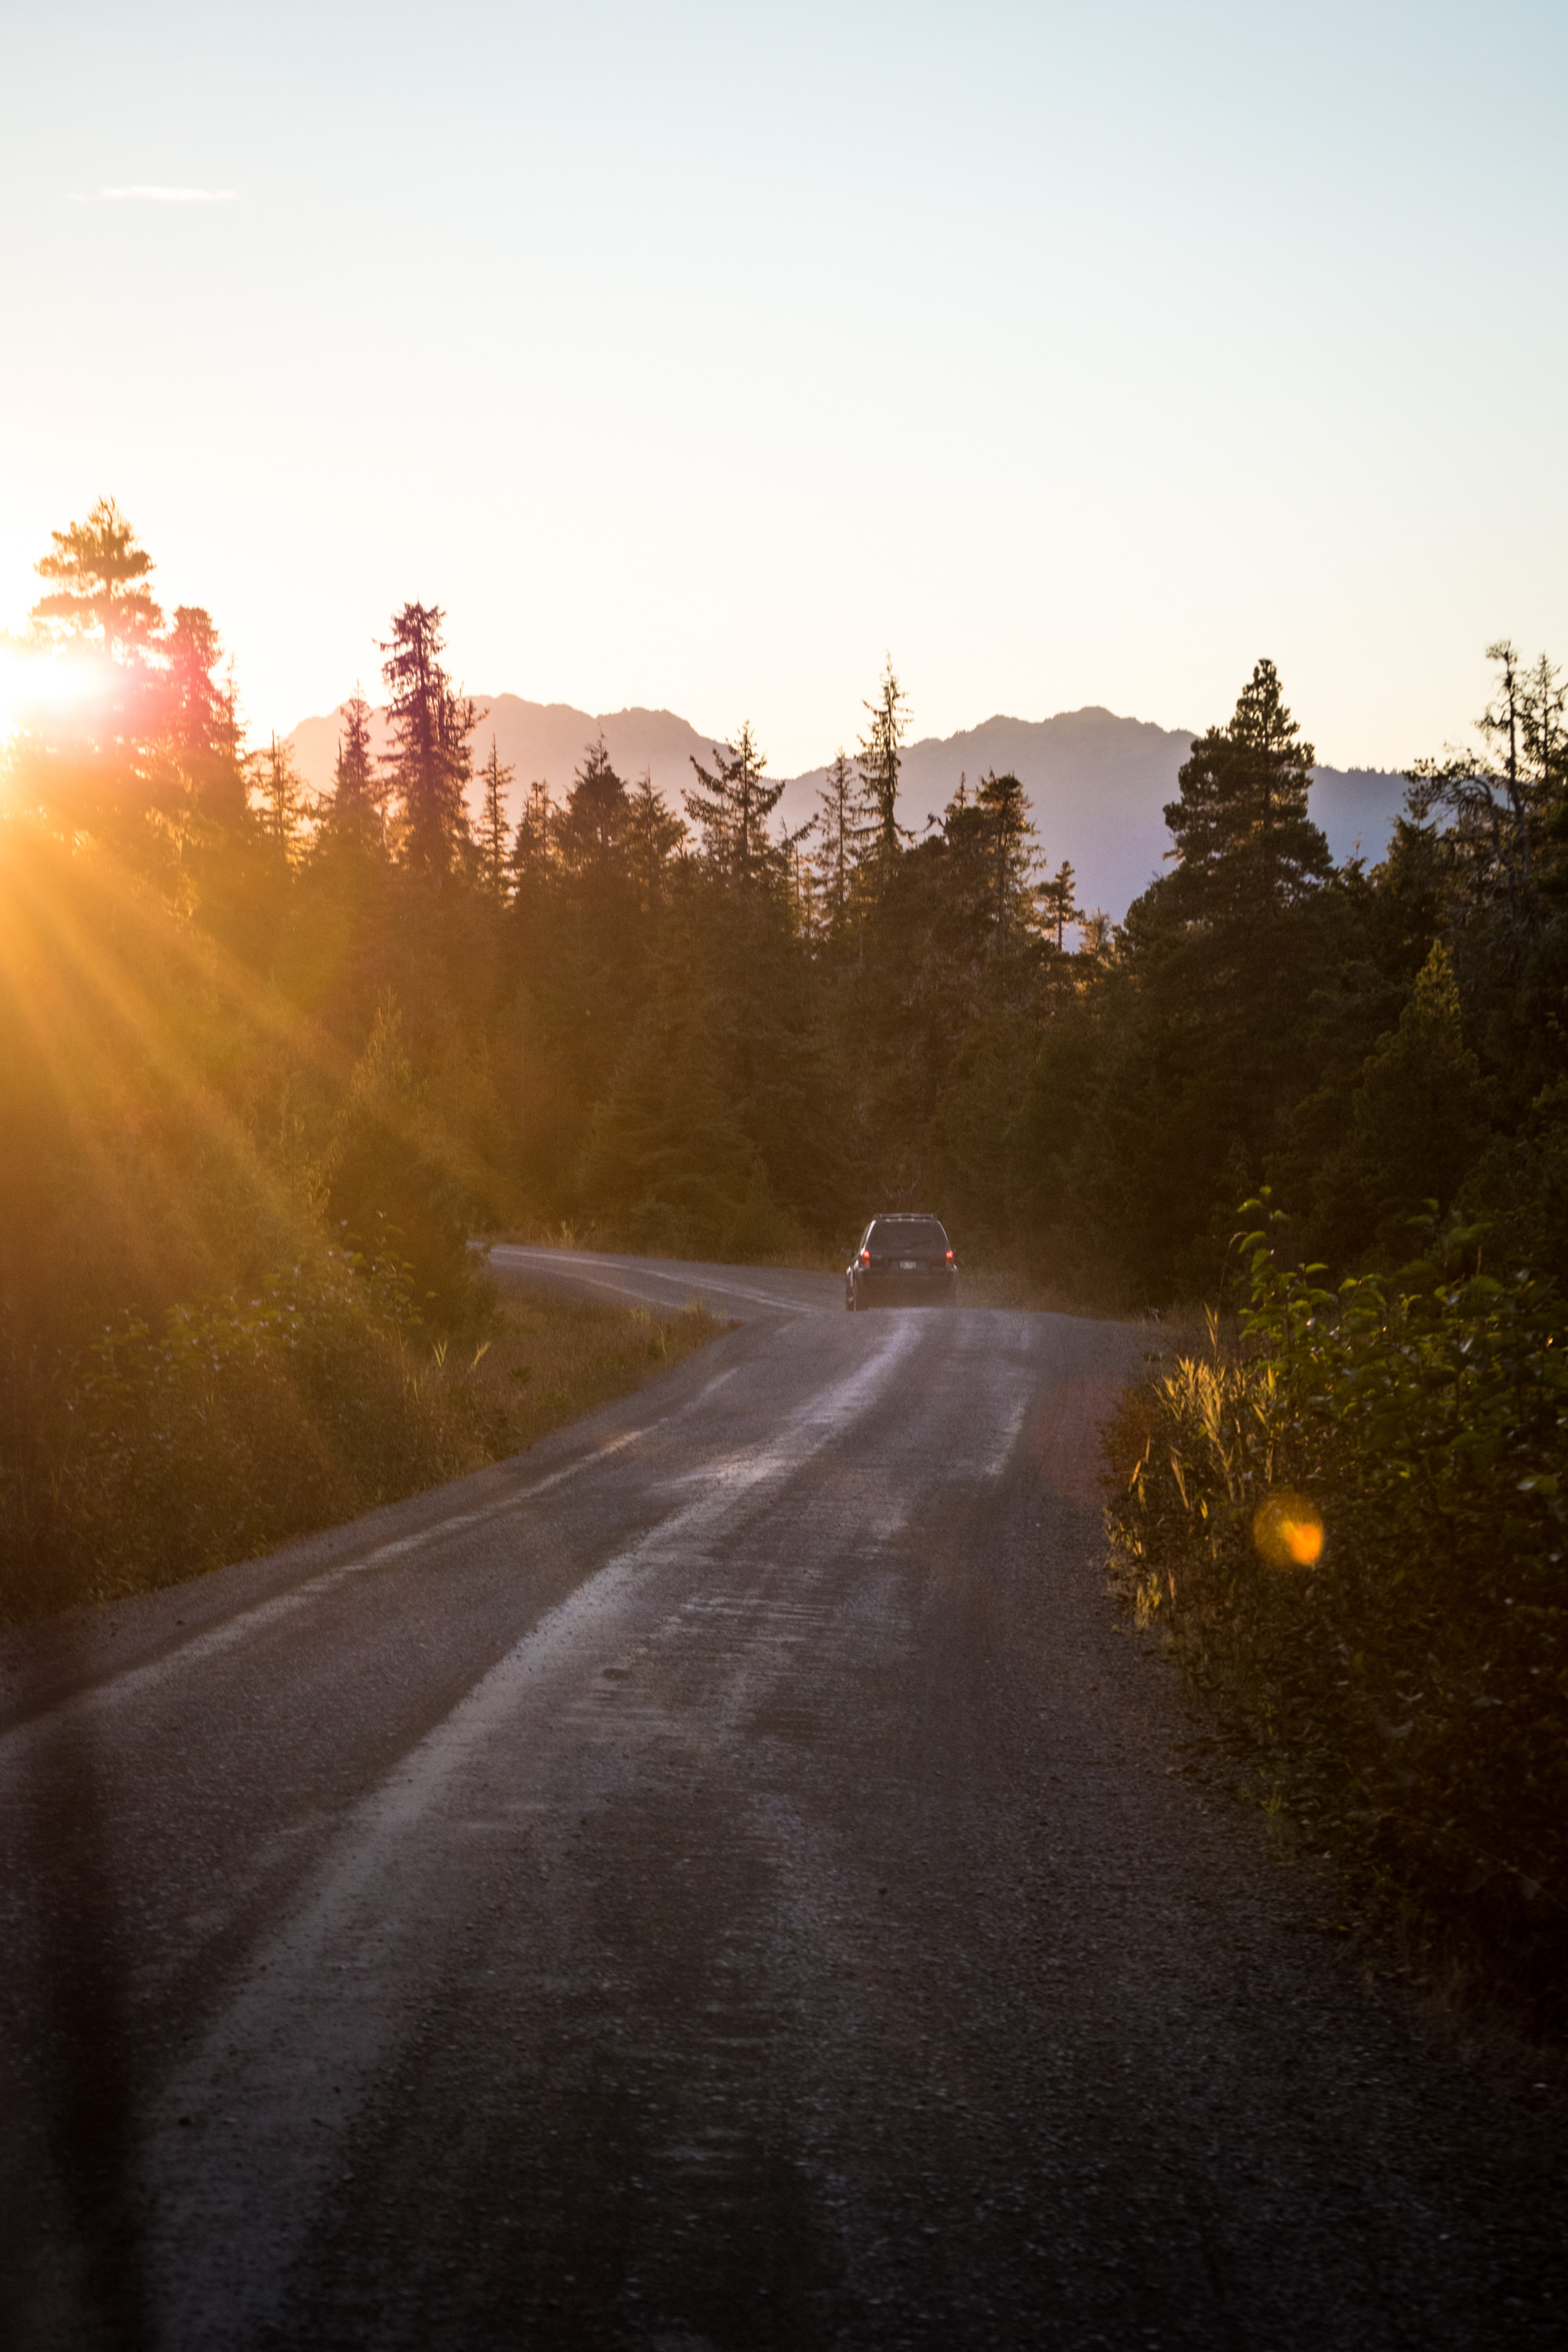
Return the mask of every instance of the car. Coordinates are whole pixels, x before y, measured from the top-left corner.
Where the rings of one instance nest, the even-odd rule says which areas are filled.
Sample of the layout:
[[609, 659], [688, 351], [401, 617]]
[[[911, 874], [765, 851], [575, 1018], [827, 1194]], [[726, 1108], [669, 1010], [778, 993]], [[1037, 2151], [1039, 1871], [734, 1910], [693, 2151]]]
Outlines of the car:
[[929, 1213], [900, 1213], [873, 1216], [846, 1272], [846, 1307], [848, 1312], [862, 1311], [874, 1306], [957, 1305], [958, 1271], [953, 1250], [941, 1221]]

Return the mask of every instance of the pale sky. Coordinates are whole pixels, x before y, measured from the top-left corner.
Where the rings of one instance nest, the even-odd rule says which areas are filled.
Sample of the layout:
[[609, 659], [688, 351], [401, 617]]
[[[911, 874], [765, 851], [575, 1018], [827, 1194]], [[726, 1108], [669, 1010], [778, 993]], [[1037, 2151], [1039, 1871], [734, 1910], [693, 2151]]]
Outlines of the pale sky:
[[848, 741], [890, 649], [921, 735], [1097, 702], [1170, 726], [1224, 719], [1259, 653], [1279, 662], [1289, 699], [1327, 762], [1397, 766], [1461, 733], [1486, 696], [1485, 643], [1501, 634], [1568, 660], [1568, 463], [1565, 459], [1568, 7], [1292, 5], [629, 6], [80, 5], [0, 0], [0, 627], [23, 622], [50, 531], [112, 493], [154, 556], [162, 601], [205, 604], [235, 655], [245, 714], [262, 735], [377, 683], [374, 639], [409, 597], [444, 605], [453, 668], [471, 688], [604, 709], [661, 704], [715, 731], [751, 717], [776, 772], [796, 772]]

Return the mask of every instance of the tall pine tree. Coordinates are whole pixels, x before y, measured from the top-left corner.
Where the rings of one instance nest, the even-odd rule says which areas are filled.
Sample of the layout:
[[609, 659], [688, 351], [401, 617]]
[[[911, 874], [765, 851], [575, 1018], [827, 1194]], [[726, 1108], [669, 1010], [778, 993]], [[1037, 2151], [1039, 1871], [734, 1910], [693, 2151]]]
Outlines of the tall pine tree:
[[876, 700], [864, 704], [871, 721], [859, 741], [857, 765], [868, 817], [873, 855], [884, 866], [895, 856], [909, 835], [897, 818], [897, 800], [901, 765], [901, 747], [908, 722], [908, 705], [889, 655]]
[[1276, 666], [1259, 659], [1227, 725], [1207, 730], [1178, 773], [1179, 797], [1163, 810], [1178, 866], [1170, 905], [1189, 919], [1222, 921], [1237, 917], [1272, 919], [1325, 882], [1333, 866], [1326, 838], [1309, 814], [1308, 798], [1315, 753], [1283, 703]]
[[332, 789], [323, 815], [323, 826], [329, 837], [363, 848], [379, 848], [384, 841], [385, 785], [378, 775], [372, 748], [369, 706], [357, 683], [353, 693], [343, 706], [343, 723], [335, 756]]
[[394, 616], [392, 638], [382, 645], [393, 749], [384, 765], [399, 803], [400, 849], [408, 870], [439, 883], [459, 866], [471, 840], [465, 795], [471, 774], [470, 740], [479, 718], [473, 701], [454, 691], [442, 664], [444, 616], [440, 609], [410, 603]]
[[744, 900], [779, 861], [767, 830], [767, 821], [782, 794], [784, 784], [763, 782], [766, 760], [754, 740], [748, 720], [734, 742], [714, 747], [714, 768], [708, 771], [691, 755], [700, 789], [683, 794], [688, 815], [700, 834], [706, 863]]
[[505, 897], [507, 883], [507, 792], [515, 770], [500, 762], [496, 737], [492, 734], [491, 751], [479, 775], [482, 795], [479, 826], [480, 869], [487, 890], [498, 901]]

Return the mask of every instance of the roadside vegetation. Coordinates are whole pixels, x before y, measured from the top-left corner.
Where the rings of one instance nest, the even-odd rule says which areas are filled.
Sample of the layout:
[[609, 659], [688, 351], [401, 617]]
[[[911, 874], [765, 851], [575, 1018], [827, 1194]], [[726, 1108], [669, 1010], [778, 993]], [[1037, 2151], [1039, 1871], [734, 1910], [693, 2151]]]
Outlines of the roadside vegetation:
[[1413, 1964], [1427, 1976], [1484, 1979], [1552, 2030], [1568, 2024], [1568, 1494], [1562, 1475], [1568, 1432], [1568, 1356], [1561, 1297], [1526, 1271], [1484, 1272], [1484, 1234], [1452, 1223], [1419, 1236], [1425, 1251], [1389, 1276], [1350, 1276], [1332, 1291], [1279, 1261], [1278, 1213], [1239, 1240], [1247, 1276], [1237, 1343], [1180, 1357], [1126, 1401], [1105, 1440], [1114, 1581], [1140, 1626], [1156, 1628], [1255, 1768], [1271, 1811], [1298, 1832], [1302, 1848], [1345, 1864], [1401, 1930]]
[[554, 1428], [638, 1387], [728, 1328], [698, 1300], [672, 1314], [528, 1295], [489, 1306], [479, 1339], [428, 1338], [408, 1312], [405, 1284], [366, 1282], [354, 1257], [329, 1250], [244, 1294], [168, 1308], [156, 1328], [130, 1313], [86, 1349], [21, 1378], [13, 1360], [5, 1389], [6, 1481], [0, 1494], [0, 1622], [177, 1581], [433, 1486], [526, 1448]]

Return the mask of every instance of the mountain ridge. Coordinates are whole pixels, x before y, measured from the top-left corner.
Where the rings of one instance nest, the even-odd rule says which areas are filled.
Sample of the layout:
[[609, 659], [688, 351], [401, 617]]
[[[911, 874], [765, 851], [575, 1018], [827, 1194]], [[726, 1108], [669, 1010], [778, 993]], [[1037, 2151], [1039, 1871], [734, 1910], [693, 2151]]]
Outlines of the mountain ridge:
[[[988, 770], [1016, 772], [1029, 796], [1043, 851], [1054, 866], [1071, 861], [1081, 904], [1120, 917], [1161, 869], [1169, 842], [1162, 814], [1196, 733], [1089, 706], [1033, 720], [1000, 713], [946, 738], [921, 738], [905, 749], [899, 806], [900, 819], [918, 835], [946, 804], [963, 774], [973, 785]], [[484, 715], [475, 739], [476, 761], [483, 761], [493, 733], [501, 763], [515, 770], [509, 803], [514, 819], [527, 784], [541, 778], [563, 799], [587, 747], [602, 734], [611, 761], [630, 782], [647, 773], [677, 809], [692, 782], [691, 757], [709, 761], [722, 735], [703, 734], [676, 712], [640, 706], [599, 714], [502, 693], [474, 699]], [[1310, 805], [1340, 863], [1359, 850], [1375, 863], [1390, 835], [1406, 788], [1405, 777], [1377, 770], [1315, 768]], [[330, 787], [342, 706], [336, 711], [300, 721], [287, 740], [302, 775], [319, 792]], [[812, 814], [826, 764], [783, 780], [778, 816], [794, 826]], [[387, 741], [384, 712], [373, 716], [373, 741], [379, 751]]]

